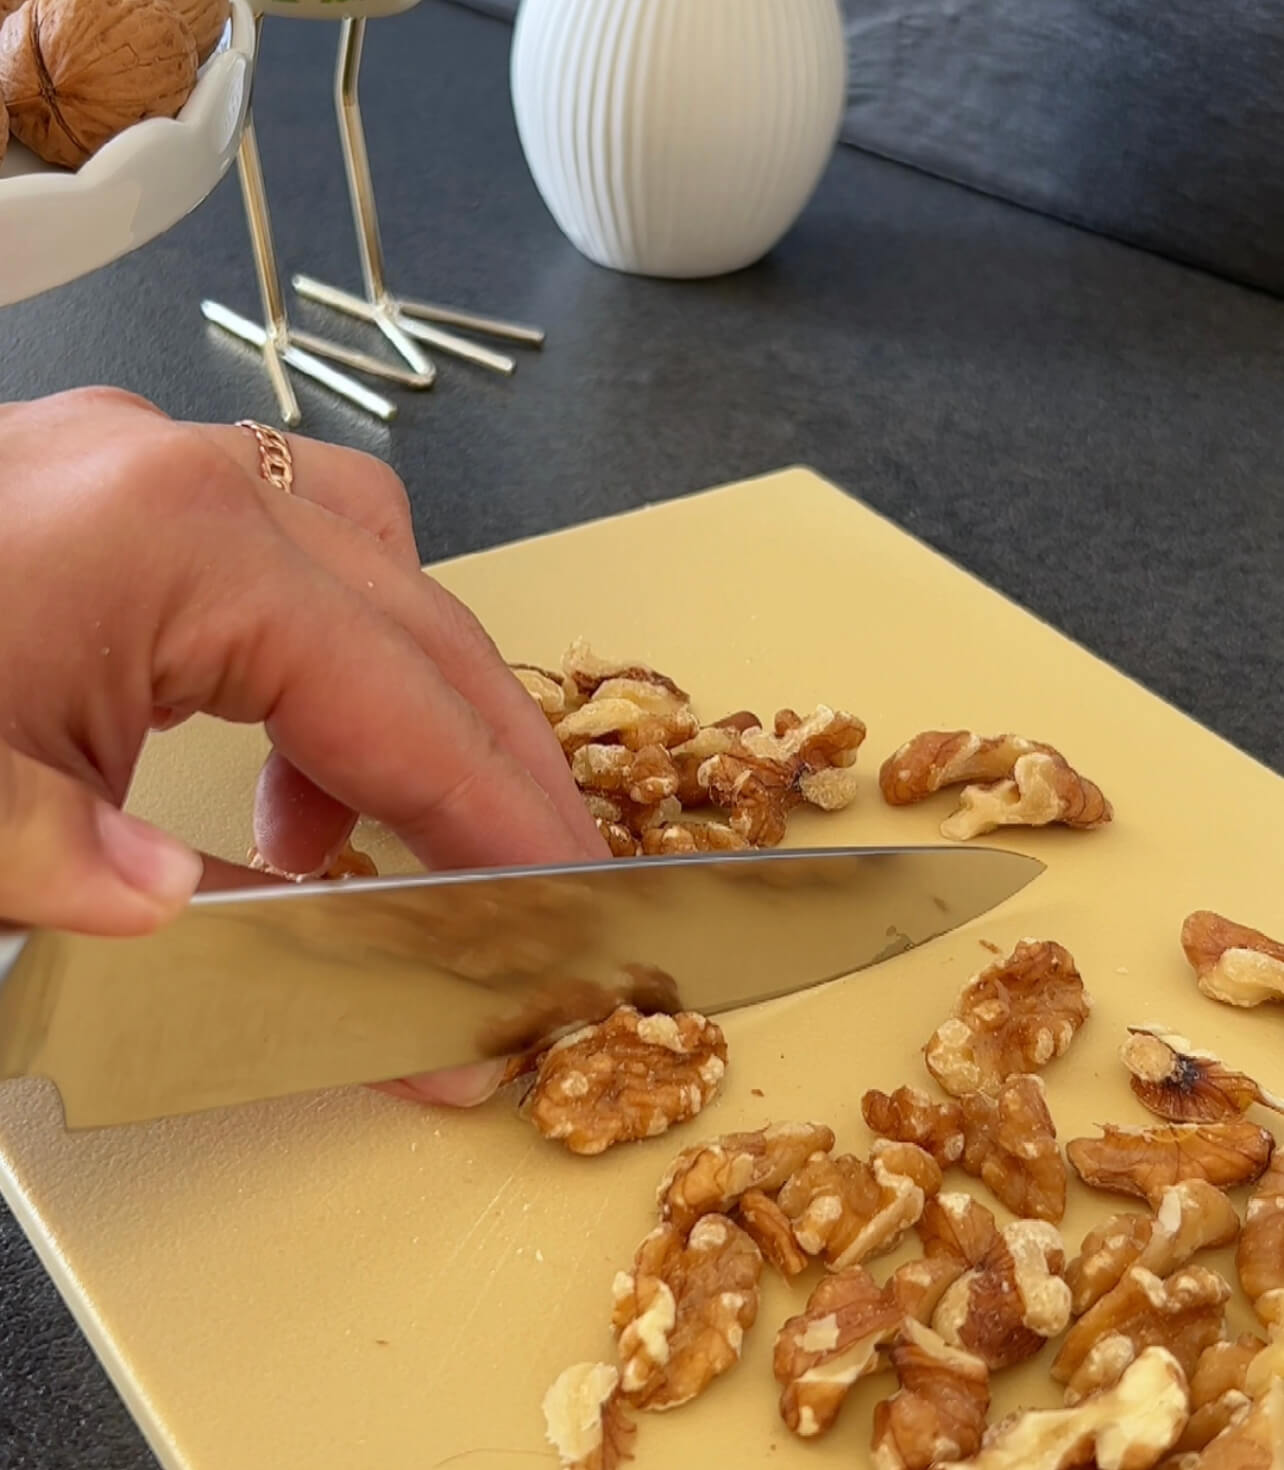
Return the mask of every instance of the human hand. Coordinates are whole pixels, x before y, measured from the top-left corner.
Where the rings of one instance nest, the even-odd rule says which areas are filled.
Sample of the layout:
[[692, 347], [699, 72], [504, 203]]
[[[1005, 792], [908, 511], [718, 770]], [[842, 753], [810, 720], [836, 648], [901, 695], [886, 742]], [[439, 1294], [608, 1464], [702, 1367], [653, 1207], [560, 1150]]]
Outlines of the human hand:
[[355, 452], [293, 438], [294, 494], [284, 494], [261, 479], [258, 445], [243, 428], [175, 423], [138, 398], [97, 388], [0, 409], [0, 586], [14, 590], [0, 633], [0, 915], [14, 922], [107, 934], [144, 933], [177, 914], [210, 868], [174, 838], [118, 811], [147, 732], [202, 711], [236, 722], [264, 724], [274, 749], [260, 777], [254, 811], [255, 845], [273, 867], [302, 875], [322, 871], [346, 841], [360, 812], [383, 822], [432, 868], [566, 862], [606, 856], [547, 724], [466, 608], [420, 572], [404, 490], [387, 466]]

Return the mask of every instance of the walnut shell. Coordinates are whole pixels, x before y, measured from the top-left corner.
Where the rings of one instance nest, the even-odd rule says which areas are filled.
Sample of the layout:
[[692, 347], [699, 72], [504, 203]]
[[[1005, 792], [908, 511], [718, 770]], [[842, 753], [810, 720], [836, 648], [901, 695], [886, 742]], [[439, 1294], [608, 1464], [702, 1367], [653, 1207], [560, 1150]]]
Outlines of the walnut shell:
[[0, 0], [0, 24], [11, 14], [18, 10], [24, 2], [24, 0]]
[[4, 160], [7, 150], [10, 130], [8, 112], [2, 98], [0, 98], [0, 163]]
[[29, 0], [0, 30], [0, 93], [7, 102], [13, 134], [47, 163], [77, 168], [123, 129], [150, 117], [173, 117], [190, 97], [197, 75], [197, 45], [187, 24], [162, 0]]
[[[196, 42], [198, 62], [203, 63], [212, 53], [222, 37], [230, 12], [229, 0], [166, 0], [167, 4], [186, 22]], [[6, 0], [0, 0], [1, 8]]]

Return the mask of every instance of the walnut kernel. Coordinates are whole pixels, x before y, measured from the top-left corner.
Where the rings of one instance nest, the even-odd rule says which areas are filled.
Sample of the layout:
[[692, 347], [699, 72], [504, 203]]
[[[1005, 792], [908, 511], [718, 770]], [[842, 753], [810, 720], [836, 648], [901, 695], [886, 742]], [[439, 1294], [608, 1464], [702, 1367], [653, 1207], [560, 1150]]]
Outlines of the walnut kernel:
[[1252, 1007], [1268, 1001], [1284, 1001], [1284, 945], [1261, 932], [1210, 911], [1196, 911], [1187, 917], [1182, 928], [1181, 941], [1188, 960], [1195, 970], [1199, 987], [1205, 995], [1230, 1005]]
[[1237, 1269], [1241, 1284], [1260, 1320], [1266, 1325], [1284, 1331], [1284, 1151], [1274, 1155], [1270, 1168], [1261, 1179], [1247, 1205], [1244, 1224], [1237, 1250]]
[[811, 1123], [781, 1123], [757, 1131], [728, 1134], [688, 1148], [677, 1156], [660, 1182], [657, 1198], [661, 1216], [686, 1230], [705, 1213], [730, 1211], [750, 1189], [773, 1195], [808, 1158], [828, 1152], [834, 1146], [834, 1134], [827, 1126]]
[[927, 1067], [946, 1092], [957, 1098], [975, 1091], [994, 1092], [1014, 1074], [1036, 1072], [1064, 1053], [1091, 1010], [1091, 1002], [1070, 953], [1054, 942], [1025, 940], [1006, 958], [989, 966], [965, 985], [949, 1019], [940, 1025], [924, 1049]]
[[619, 1401], [619, 1372], [609, 1364], [580, 1363], [564, 1371], [548, 1391], [543, 1402], [547, 1439], [557, 1452], [564, 1470], [614, 1470], [622, 1461], [632, 1458], [632, 1445], [636, 1430]]
[[622, 1392], [629, 1401], [645, 1409], [665, 1410], [691, 1401], [714, 1379], [739, 1362], [744, 1334], [756, 1321], [762, 1255], [747, 1234], [725, 1216], [710, 1214], [699, 1220], [686, 1237], [671, 1222], [657, 1227], [639, 1246], [632, 1271], [618, 1273], [613, 1288], [613, 1325], [618, 1335]]
[[1171, 1351], [1189, 1377], [1203, 1351], [1224, 1336], [1223, 1317], [1232, 1290], [1220, 1275], [1196, 1265], [1176, 1271], [1166, 1279], [1135, 1265], [1112, 1290], [1095, 1303], [1070, 1330], [1051, 1368], [1053, 1380], [1066, 1386], [1066, 1404], [1072, 1404], [1117, 1382], [1124, 1369], [1148, 1346], [1161, 1345]]
[[657, 1136], [674, 1124], [695, 1117], [719, 1089], [725, 1071], [726, 1045], [721, 1029], [695, 1012], [644, 1016], [632, 1006], [621, 1006], [604, 1022], [579, 1030], [557, 1042], [545, 1056], [522, 1109], [544, 1136], [562, 1141], [573, 1153], [597, 1154], [618, 1143]]
[[791, 1222], [796, 1242], [808, 1255], [822, 1255], [830, 1269], [840, 1270], [892, 1249], [920, 1217], [927, 1197], [940, 1189], [941, 1171], [929, 1155], [914, 1146], [881, 1140], [873, 1148], [869, 1165], [852, 1155], [813, 1156], [783, 1184], [777, 1202]]
[[1188, 1418], [1187, 1384], [1179, 1364], [1164, 1348], [1152, 1347], [1141, 1354], [1112, 1389], [1090, 1398], [1073, 1408], [1025, 1411], [1011, 1416], [987, 1431], [982, 1449], [968, 1460], [943, 1464], [937, 1470], [1064, 1470], [1095, 1465], [1100, 1470], [1150, 1470], [1177, 1441]]
[[1232, 1204], [1221, 1191], [1203, 1179], [1186, 1179], [1163, 1190], [1153, 1215], [1122, 1214], [1111, 1217], [1085, 1237], [1079, 1256], [1070, 1262], [1066, 1275], [1072, 1291], [1072, 1304], [1076, 1317], [1083, 1313], [1117, 1284], [1131, 1267], [1138, 1266], [1162, 1278], [1188, 1263], [1200, 1251], [1229, 1244], [1239, 1235], [1239, 1218]]
[[1067, 1144], [1067, 1157], [1083, 1181], [1092, 1188], [1139, 1196], [1156, 1206], [1165, 1189], [1183, 1180], [1201, 1178], [1222, 1189], [1257, 1180], [1271, 1160], [1275, 1140], [1268, 1131], [1241, 1119], [1206, 1124], [1170, 1124], [1139, 1128], [1105, 1125], [1100, 1139], [1079, 1138]]
[[904, 1322], [888, 1354], [899, 1381], [899, 1391], [876, 1407], [873, 1428], [872, 1470], [927, 1470], [943, 1460], [971, 1455], [980, 1448], [990, 1402], [989, 1371], [983, 1360], [950, 1346], [923, 1324], [911, 1319]]
[[788, 1320], [778, 1332], [774, 1353], [774, 1373], [783, 1388], [779, 1409], [786, 1425], [802, 1438], [813, 1438], [830, 1429], [854, 1383], [883, 1366], [880, 1351], [897, 1335], [904, 1313], [888, 1291], [879, 1287], [862, 1267], [853, 1267], [824, 1278], [810, 1295], [804, 1312]]
[[1063, 1332], [1070, 1318], [1070, 1290], [1062, 1276], [1066, 1256], [1057, 1228], [1044, 1221], [1018, 1220], [1006, 1225], [981, 1261], [946, 1290], [932, 1318], [932, 1328], [951, 1346], [959, 1347], [983, 1359], [994, 1372], [1027, 1359], [1039, 1351], [1045, 1340]]
[[1224, 1065], [1214, 1054], [1196, 1049], [1186, 1038], [1157, 1027], [1132, 1027], [1121, 1049], [1120, 1058], [1131, 1075], [1131, 1090], [1149, 1111], [1171, 1122], [1211, 1122], [1237, 1117], [1257, 1102], [1275, 1111], [1284, 1112], [1284, 1101], [1264, 1091], [1253, 1079]]
[[737, 1218], [742, 1227], [759, 1248], [766, 1260], [788, 1280], [800, 1274], [807, 1268], [807, 1257], [796, 1243], [789, 1219], [774, 1199], [759, 1190], [749, 1190], [741, 1197], [737, 1209]]
[[963, 1157], [965, 1141], [963, 1111], [957, 1101], [937, 1102], [922, 1090], [911, 1086], [900, 1086], [890, 1095], [874, 1089], [867, 1091], [862, 1097], [862, 1115], [871, 1131], [883, 1137], [916, 1145], [929, 1153], [943, 1169], [958, 1163]]
[[966, 1143], [962, 1163], [967, 1172], [980, 1177], [1001, 1203], [1019, 1217], [1059, 1222], [1066, 1207], [1067, 1171], [1047, 1104], [1043, 1080], [1035, 1074], [1020, 1074], [1003, 1083], [996, 1099], [983, 1092], [971, 1093], [962, 1099]]

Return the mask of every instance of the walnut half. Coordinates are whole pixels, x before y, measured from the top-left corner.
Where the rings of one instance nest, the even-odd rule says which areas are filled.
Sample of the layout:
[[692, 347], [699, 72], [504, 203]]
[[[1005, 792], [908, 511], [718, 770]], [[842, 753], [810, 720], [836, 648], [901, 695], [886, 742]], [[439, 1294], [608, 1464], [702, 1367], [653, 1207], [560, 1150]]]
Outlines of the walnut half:
[[950, 1018], [939, 1026], [924, 1050], [927, 1067], [945, 1091], [956, 1098], [979, 1090], [994, 1093], [1014, 1074], [1036, 1072], [1064, 1053], [1091, 1011], [1091, 1001], [1071, 955], [1056, 942], [1025, 940], [1007, 957], [987, 967], [963, 988]]
[[1186, 1038], [1158, 1027], [1132, 1027], [1119, 1055], [1131, 1075], [1131, 1089], [1146, 1108], [1160, 1117], [1173, 1122], [1213, 1122], [1240, 1116], [1256, 1103], [1278, 1112], [1284, 1112], [1284, 1100], [1264, 1091], [1251, 1077], [1227, 1067], [1216, 1055], [1196, 1049]]
[[618, 1273], [613, 1288], [613, 1324], [618, 1335], [622, 1394], [639, 1407], [655, 1410], [671, 1409], [692, 1400], [714, 1379], [739, 1362], [744, 1334], [756, 1320], [762, 1256], [749, 1236], [724, 1215], [706, 1215], [686, 1235], [670, 1223], [656, 1228], [639, 1246], [632, 1271]]
[[900, 1384], [896, 1394], [876, 1406], [873, 1430], [872, 1470], [926, 1470], [943, 1460], [971, 1455], [980, 1448], [990, 1403], [989, 1370], [980, 1358], [949, 1345], [923, 1324], [911, 1319], [904, 1321], [889, 1354]]
[[1237, 1251], [1237, 1269], [1241, 1283], [1261, 1322], [1284, 1333], [1284, 1152], [1276, 1154], [1269, 1169], [1260, 1181], [1247, 1205], [1244, 1225]]
[[548, 1391], [543, 1402], [547, 1439], [557, 1452], [564, 1470], [613, 1470], [624, 1460], [631, 1459], [636, 1428], [619, 1401], [619, 1372], [610, 1364], [580, 1363], [564, 1371]]
[[853, 1384], [882, 1366], [880, 1352], [897, 1334], [905, 1316], [890, 1290], [880, 1288], [862, 1267], [853, 1267], [822, 1279], [812, 1293], [803, 1312], [787, 1321], [777, 1335], [774, 1354], [774, 1374], [783, 1387], [779, 1409], [786, 1425], [801, 1438], [821, 1436], [834, 1423]]
[[1066, 1386], [1066, 1404], [1076, 1404], [1089, 1394], [1112, 1386], [1145, 1347], [1159, 1345], [1171, 1351], [1187, 1376], [1193, 1373], [1201, 1353], [1224, 1335], [1223, 1316], [1232, 1289], [1220, 1275], [1202, 1267], [1190, 1266], [1173, 1273], [1165, 1280], [1141, 1267], [1134, 1267], [1075, 1324], [1065, 1339], [1051, 1369], [1053, 1380]]
[[1062, 1333], [1070, 1318], [1070, 1290], [1062, 1276], [1066, 1254], [1057, 1228], [1043, 1221], [1017, 1220], [1006, 1226], [979, 1262], [944, 1291], [930, 1324], [946, 1343], [977, 1355], [995, 1372], [1028, 1359], [1040, 1350], [1044, 1341]]
[[937, 1470], [1070, 1470], [1074, 1467], [1096, 1466], [1100, 1470], [1149, 1470], [1176, 1444], [1189, 1416], [1186, 1378], [1175, 1358], [1163, 1348], [1153, 1347], [1143, 1352], [1110, 1390], [1091, 1397], [1075, 1407], [1056, 1410], [1030, 1410], [1011, 1416], [988, 1431], [981, 1451], [966, 1461], [945, 1463]]
[[1140, 1128], [1105, 1125], [1101, 1139], [1077, 1138], [1067, 1145], [1067, 1158], [1088, 1187], [1139, 1196], [1156, 1206], [1167, 1188], [1185, 1179], [1201, 1178], [1221, 1189], [1255, 1181], [1267, 1169], [1275, 1146], [1272, 1133], [1242, 1119], [1205, 1124], [1171, 1124]]
[[1187, 958], [1195, 970], [1199, 989], [1211, 998], [1235, 1006], [1252, 1007], [1268, 1001], [1284, 1001], [1284, 944], [1259, 931], [1233, 921], [1211, 911], [1196, 911], [1187, 917], [1182, 928], [1181, 941]]
[[1135, 1265], [1163, 1278], [1187, 1263], [1202, 1250], [1224, 1246], [1236, 1240], [1241, 1225], [1235, 1209], [1225, 1194], [1203, 1179], [1186, 1179], [1163, 1190], [1153, 1215], [1123, 1214], [1110, 1217], [1085, 1237], [1079, 1255], [1069, 1263], [1066, 1274], [1072, 1293], [1072, 1307], [1077, 1317], [1112, 1290]]
[[632, 1006], [622, 1006], [602, 1023], [581, 1029], [557, 1042], [545, 1055], [522, 1109], [540, 1132], [578, 1154], [597, 1154], [618, 1143], [657, 1136], [674, 1124], [696, 1116], [719, 1088], [725, 1071], [726, 1044], [720, 1027], [693, 1012], [644, 1016]]
[[813, 1123], [782, 1123], [752, 1132], [728, 1134], [688, 1148], [677, 1156], [662, 1179], [656, 1196], [662, 1218], [688, 1230], [704, 1213], [730, 1211], [751, 1190], [773, 1196], [791, 1175], [810, 1158], [827, 1153], [834, 1146], [834, 1134], [827, 1126]]

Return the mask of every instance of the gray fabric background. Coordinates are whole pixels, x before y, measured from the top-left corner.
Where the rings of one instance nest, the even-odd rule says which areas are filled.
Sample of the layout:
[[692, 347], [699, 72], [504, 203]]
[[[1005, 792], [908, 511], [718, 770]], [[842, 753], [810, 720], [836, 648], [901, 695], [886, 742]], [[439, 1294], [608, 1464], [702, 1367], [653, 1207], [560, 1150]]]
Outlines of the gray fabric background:
[[[1284, 4], [1277, 0], [992, 0], [845, 0], [851, 69], [845, 141], [1114, 237], [1284, 295]], [[488, 13], [512, 18], [519, 0], [455, 0]]]

